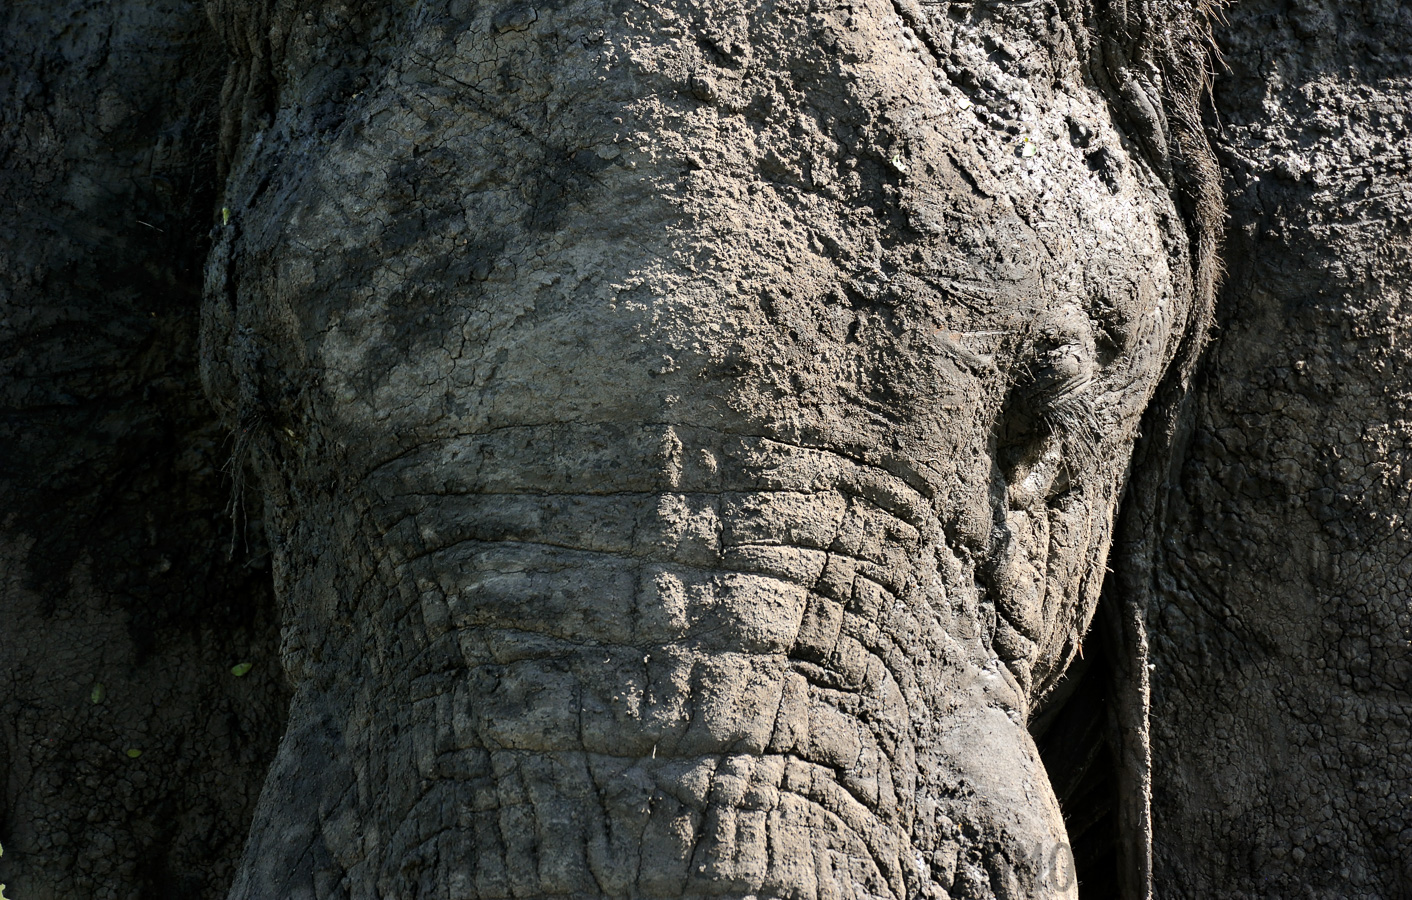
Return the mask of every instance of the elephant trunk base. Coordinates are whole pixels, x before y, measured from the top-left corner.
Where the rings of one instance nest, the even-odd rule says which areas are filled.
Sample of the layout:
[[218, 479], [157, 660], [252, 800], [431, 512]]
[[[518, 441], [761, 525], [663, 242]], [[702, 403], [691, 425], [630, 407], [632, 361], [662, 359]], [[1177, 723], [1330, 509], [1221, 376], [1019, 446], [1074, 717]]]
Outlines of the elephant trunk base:
[[[974, 619], [978, 599], [964, 592], [930, 506], [903, 478], [827, 453], [753, 439], [713, 439], [670, 428], [599, 445], [598, 457], [542, 471], [493, 465], [487, 443], [442, 445], [374, 472], [357, 503], [330, 504], [330, 531], [302, 535], [309, 547], [351, 546], [350, 553], [315, 553], [280, 570], [307, 573], [286, 594], [300, 598], [286, 632], [286, 661], [299, 684], [292, 722], [264, 796], [234, 898], [263, 896], [509, 898], [557, 896], [631, 897], [968, 898], [1074, 897], [1062, 818], [1025, 724], [1026, 699], [1013, 673], [989, 653]], [[609, 462], [661, 447], [696, 464], [619, 471]], [[600, 476], [581, 488], [561, 481], [596, 466]], [[369, 573], [338, 568], [358, 559], [373, 561]]]
[[380, 749], [350, 765], [338, 730], [311, 718], [292, 728], [271, 778], [234, 897], [299, 897], [498, 898], [564, 896], [622, 897], [981, 898], [1075, 897], [1073, 866], [1045, 774], [1019, 726], [998, 710], [986, 710], [954, 717], [937, 747], [917, 766], [923, 784], [910, 811], [887, 786], [866, 783], [866, 773], [808, 761], [790, 753], [723, 753], [638, 758], [587, 752], [451, 749], [434, 756], [416, 739]]

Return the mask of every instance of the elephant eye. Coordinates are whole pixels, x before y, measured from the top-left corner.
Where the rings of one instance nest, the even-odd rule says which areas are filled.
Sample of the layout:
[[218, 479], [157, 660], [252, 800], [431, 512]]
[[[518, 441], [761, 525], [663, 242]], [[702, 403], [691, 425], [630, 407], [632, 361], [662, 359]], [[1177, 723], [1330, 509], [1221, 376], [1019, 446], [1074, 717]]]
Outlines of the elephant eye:
[[1094, 359], [1079, 340], [1074, 340], [1059, 345], [1043, 352], [1031, 367], [1032, 390], [1049, 406], [1061, 406], [1077, 399], [1087, 388], [1092, 380], [1094, 372]]
[[[1032, 479], [1038, 469], [1050, 469], [1054, 474], [1041, 493], [1051, 495], [1068, 487], [1073, 474], [1095, 462], [1100, 436], [1094, 400], [1098, 362], [1094, 341], [1087, 328], [1043, 329], [1018, 367], [995, 428], [997, 462], [1009, 484]], [[1057, 460], [1062, 466], [1041, 465], [1041, 460]]]

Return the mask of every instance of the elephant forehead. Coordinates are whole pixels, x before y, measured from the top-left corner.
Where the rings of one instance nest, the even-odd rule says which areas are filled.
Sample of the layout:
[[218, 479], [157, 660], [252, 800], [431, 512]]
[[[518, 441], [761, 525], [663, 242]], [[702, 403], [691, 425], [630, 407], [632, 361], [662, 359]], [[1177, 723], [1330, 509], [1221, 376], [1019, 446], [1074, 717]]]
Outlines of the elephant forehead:
[[[877, 429], [878, 435], [964, 433], [981, 440], [1035, 329], [1065, 316], [1106, 334], [1118, 359], [1101, 376], [1141, 397], [1162, 365], [1176, 307], [1163, 241], [1175, 241], [1170, 204], [1126, 153], [1098, 97], [1057, 87], [1047, 73], [1076, 63], [1062, 41], [1039, 41], [1032, 25], [955, 23], [939, 38], [918, 33], [882, 2], [819, 13], [802, 3], [782, 3], [767, 14], [722, 15], [679, 3], [616, 15], [594, 3], [466, 7], [465, 16], [412, 25], [407, 51], [379, 70], [329, 134], [310, 123], [330, 87], [316, 73], [294, 87], [276, 125], [278, 156], [251, 158], [275, 173], [243, 209], [246, 308], [273, 343], [303, 346], [335, 408], [359, 424], [459, 432], [531, 421], [703, 420], [785, 432]], [[808, 414], [777, 413], [783, 396]]]

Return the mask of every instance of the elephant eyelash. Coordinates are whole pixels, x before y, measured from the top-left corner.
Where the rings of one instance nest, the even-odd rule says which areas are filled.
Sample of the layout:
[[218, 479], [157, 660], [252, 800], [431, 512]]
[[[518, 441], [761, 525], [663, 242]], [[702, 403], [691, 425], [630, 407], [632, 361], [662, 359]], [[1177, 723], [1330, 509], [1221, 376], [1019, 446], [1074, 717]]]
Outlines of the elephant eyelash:
[[1099, 461], [1102, 438], [1102, 429], [1094, 408], [1091, 395], [1086, 392], [1063, 403], [1052, 406], [1043, 413], [1046, 423], [1046, 430], [1063, 442], [1062, 456], [1071, 476], [1078, 470], [1091, 468]]
[[1049, 500], [1066, 494], [1079, 480], [1079, 474], [1094, 467], [1100, 459], [1104, 433], [1095, 401], [1095, 364], [1080, 342], [1066, 342], [1036, 355], [1019, 369], [996, 426], [996, 449], [1001, 467], [1014, 480], [1037, 465], [1041, 457], [1058, 452], [1058, 468], [1044, 493]]

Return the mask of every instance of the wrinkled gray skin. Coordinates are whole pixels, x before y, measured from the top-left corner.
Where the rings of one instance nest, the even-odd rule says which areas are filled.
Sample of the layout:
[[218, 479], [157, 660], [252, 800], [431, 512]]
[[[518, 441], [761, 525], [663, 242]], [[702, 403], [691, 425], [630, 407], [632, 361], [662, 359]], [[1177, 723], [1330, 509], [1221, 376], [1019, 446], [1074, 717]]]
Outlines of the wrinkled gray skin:
[[226, 87], [228, 182], [207, 276], [202, 363], [207, 392], [252, 452], [267, 506], [287, 672], [296, 691], [287, 732], [260, 802], [232, 897], [1076, 897], [1062, 851], [1066, 829], [1026, 724], [1077, 653], [1097, 601], [1116, 508], [1140, 418], [1194, 319], [1193, 263], [1171, 190], [1117, 129], [1109, 101], [1087, 81], [1073, 23], [1045, 5], [921, 9], [874, 0], [843, 6], [568, 2], [424, 4], [382, 20], [333, 6], [296, 13], [216, 4], [212, 16], [240, 59]]
[[[1111, 713], [1123, 736], [1115, 766], [1126, 896], [1142, 896], [1150, 862], [1159, 896], [1394, 898], [1412, 891], [1407, 759], [1409, 659], [1406, 505], [1409, 11], [1390, 0], [1244, 0], [1221, 28], [1214, 128], [1233, 214], [1216, 341], [1187, 404], [1167, 404], [1201, 281], [1164, 186], [1163, 112], [1143, 73], [1093, 59], [1137, 21], [1108, 19], [1092, 42], [1044, 4], [961, 4], [843, 9], [454, 4], [379, 23], [345, 6], [203, 11], [196, 3], [14, 1], [0, 10], [0, 414], [0, 843], [0, 878], [14, 898], [224, 897], [284, 713], [259, 528], [230, 541], [225, 431], [261, 476], [236, 497], [255, 525], [269, 496], [295, 705], [251, 835], [234, 896], [1072, 895], [1054, 850], [1109, 800], [1076, 805], [1107, 756], [1049, 774], [1072, 806], [1061, 824], [1023, 723], [1055, 745]], [[1089, 632], [1086, 676], [1056, 682], [1089, 617], [1133, 425], [1159, 378], [1108, 578], [1104, 639]], [[211, 206], [217, 209], [204, 361], [224, 428], [201, 400], [194, 343]], [[1104, 643], [1117, 682], [1090, 718], [1064, 716], [1091, 699]]]

